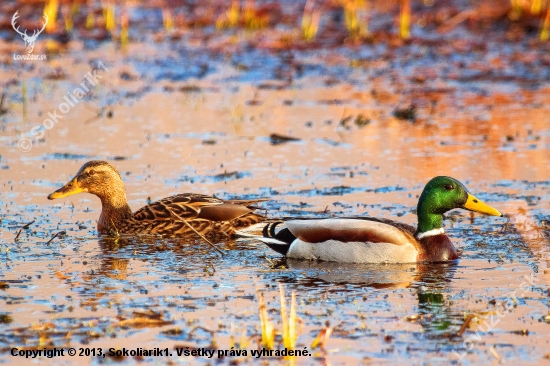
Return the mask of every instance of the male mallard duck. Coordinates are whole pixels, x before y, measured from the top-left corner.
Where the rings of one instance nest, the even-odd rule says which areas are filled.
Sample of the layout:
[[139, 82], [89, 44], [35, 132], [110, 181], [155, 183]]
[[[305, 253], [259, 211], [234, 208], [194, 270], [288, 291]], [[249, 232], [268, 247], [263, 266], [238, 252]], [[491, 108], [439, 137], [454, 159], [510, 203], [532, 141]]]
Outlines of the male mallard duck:
[[268, 224], [263, 229], [264, 237], [257, 237], [274, 250], [290, 258], [313, 259], [350, 263], [396, 263], [448, 261], [458, 259], [457, 251], [445, 233], [442, 226], [444, 213], [455, 208], [462, 208], [472, 211], [495, 216], [503, 216], [500, 212], [484, 203], [469, 193], [463, 184], [451, 177], [439, 176], [429, 181], [420, 196], [417, 208], [418, 228], [391, 220], [366, 217], [318, 219], [294, 219], [285, 221], [286, 227], [275, 234], [275, 227], [283, 221]]
[[247, 227], [265, 220], [263, 216], [253, 212], [256, 208], [252, 205], [266, 199], [250, 200], [224, 200], [214, 197], [200, 194], [186, 193], [172, 196], [150, 204], [133, 213], [128, 204], [124, 184], [118, 171], [106, 161], [90, 161], [83, 165], [72, 180], [65, 185], [48, 196], [49, 200], [65, 197], [83, 192], [91, 193], [100, 198], [102, 205], [102, 210], [98, 223], [98, 233], [103, 234], [156, 234], [172, 236], [184, 236], [194, 231], [204, 235], [222, 235], [229, 236], [234, 234], [236, 229]]

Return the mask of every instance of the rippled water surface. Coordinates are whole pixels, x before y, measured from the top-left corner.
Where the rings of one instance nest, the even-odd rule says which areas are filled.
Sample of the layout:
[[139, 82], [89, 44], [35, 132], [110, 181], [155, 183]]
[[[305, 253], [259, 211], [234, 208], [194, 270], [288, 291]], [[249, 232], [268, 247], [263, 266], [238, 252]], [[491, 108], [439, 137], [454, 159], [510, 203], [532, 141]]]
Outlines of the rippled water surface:
[[[491, 363], [542, 364], [550, 358], [549, 228], [550, 212], [550, 89], [544, 67], [534, 85], [498, 80], [463, 81], [460, 77], [436, 79], [433, 83], [399, 84], [414, 72], [414, 61], [407, 67], [373, 64], [357, 68], [301, 55], [305, 73], [288, 83], [276, 78], [280, 60], [273, 56], [249, 55], [247, 67], [203, 56], [209, 71], [198, 76], [177, 50], [136, 43], [123, 58], [108, 45], [71, 54], [26, 69], [4, 68], [5, 77], [21, 80], [5, 87], [7, 112], [1, 116], [0, 210], [0, 363], [25, 363], [25, 359], [10, 356], [10, 348], [75, 347], [114, 348], [167, 347], [226, 349], [249, 338], [248, 350], [257, 348], [260, 327], [258, 291], [264, 293], [270, 318], [281, 331], [279, 284], [283, 285], [288, 300], [295, 291], [300, 328], [298, 349], [308, 348], [314, 356], [296, 359], [299, 364], [486, 364]], [[462, 181], [476, 196], [507, 214], [507, 218], [486, 217], [457, 209], [447, 214], [446, 230], [462, 254], [458, 264], [408, 265], [348, 265], [283, 259], [263, 245], [252, 240], [218, 241], [226, 256], [222, 258], [198, 238], [174, 239], [136, 238], [98, 239], [95, 230], [101, 207], [98, 198], [84, 194], [49, 202], [47, 195], [68, 181], [85, 161], [106, 158], [121, 171], [132, 209], [179, 192], [209, 193], [225, 198], [270, 198], [263, 206], [270, 217], [301, 216], [373, 215], [416, 224], [415, 207], [424, 184], [435, 175], [450, 175]], [[31, 131], [44, 120], [100, 61], [108, 68], [89, 96], [75, 106], [37, 141]], [[217, 360], [176, 356], [165, 359], [144, 357], [150, 363], [215, 364]], [[312, 342], [327, 325], [333, 331], [324, 348], [311, 349]], [[136, 358], [83, 358], [78, 362], [136, 362]], [[414, 103], [415, 122], [394, 117]], [[23, 136], [32, 140], [31, 150], [23, 153], [17, 145]], [[254, 358], [225, 358], [220, 363], [255, 362]], [[57, 69], [64, 71], [61, 79], [50, 75]], [[271, 358], [263, 361], [283, 363], [283, 359]], [[289, 142], [276, 136], [294, 137]], [[67, 356], [62, 362], [77, 362]]]

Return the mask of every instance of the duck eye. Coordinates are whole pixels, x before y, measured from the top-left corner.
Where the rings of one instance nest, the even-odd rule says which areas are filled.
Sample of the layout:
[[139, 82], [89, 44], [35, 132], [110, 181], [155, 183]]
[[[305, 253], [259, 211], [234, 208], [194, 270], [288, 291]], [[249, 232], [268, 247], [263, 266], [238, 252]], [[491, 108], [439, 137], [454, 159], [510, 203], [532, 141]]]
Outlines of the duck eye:
[[91, 169], [92, 170], [89, 170], [88, 174], [90, 175], [94, 175], [95, 174], [95, 170]]
[[454, 189], [454, 185], [450, 184], [447, 184], [443, 187], [447, 190], [449, 190], [449, 191]]

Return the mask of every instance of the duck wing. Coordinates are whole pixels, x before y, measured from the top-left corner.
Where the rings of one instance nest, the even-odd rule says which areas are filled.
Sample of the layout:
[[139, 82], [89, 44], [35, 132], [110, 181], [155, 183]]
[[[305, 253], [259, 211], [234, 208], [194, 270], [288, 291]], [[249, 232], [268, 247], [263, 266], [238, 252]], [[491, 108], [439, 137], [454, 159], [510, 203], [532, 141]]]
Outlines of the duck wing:
[[414, 228], [409, 225], [388, 220], [369, 218], [331, 218], [327, 219], [290, 220], [285, 222], [288, 229], [295, 237], [305, 242], [312, 243], [320, 243], [329, 240], [333, 240], [343, 242], [359, 242], [382, 243], [389, 243], [397, 245], [404, 245], [417, 243], [414, 237]]
[[133, 218], [138, 221], [172, 221], [180, 217], [186, 220], [192, 220], [198, 217], [199, 214], [202, 207], [206, 206], [223, 204], [223, 201], [220, 200], [211, 196], [189, 193], [185, 193], [168, 197], [152, 203], [143, 207], [134, 213]]
[[133, 218], [138, 221], [172, 221], [181, 218], [188, 221], [199, 219], [210, 221], [231, 221], [244, 216], [254, 211], [255, 207], [249, 207], [253, 204], [263, 200], [222, 200], [218, 198], [206, 195], [190, 193], [185, 193], [165, 198], [143, 207], [134, 213]]

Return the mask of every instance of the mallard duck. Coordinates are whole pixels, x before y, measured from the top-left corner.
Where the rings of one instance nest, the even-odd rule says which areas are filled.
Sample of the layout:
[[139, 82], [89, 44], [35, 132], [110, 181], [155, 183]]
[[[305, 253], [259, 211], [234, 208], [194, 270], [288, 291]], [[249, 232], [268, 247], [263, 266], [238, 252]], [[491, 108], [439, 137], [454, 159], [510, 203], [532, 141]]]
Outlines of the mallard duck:
[[196, 231], [202, 235], [217, 236], [230, 236], [234, 234], [236, 229], [241, 229], [265, 220], [264, 216], [254, 213], [255, 208], [253, 205], [266, 199], [248, 200], [223, 200], [212, 196], [190, 193], [179, 194], [157, 201], [145, 206], [133, 213], [128, 204], [124, 184], [119, 173], [112, 165], [105, 161], [89, 161], [82, 166], [74, 178], [62, 187], [49, 195], [48, 199], [52, 200], [84, 192], [93, 194], [101, 199], [102, 209], [97, 228], [100, 234], [158, 234], [168, 236], [184, 236]]
[[495, 216], [503, 216], [498, 210], [484, 203], [468, 192], [463, 184], [451, 177], [439, 176], [429, 181], [420, 196], [417, 208], [418, 228], [391, 220], [368, 217], [316, 219], [292, 219], [283, 222], [287, 226], [276, 233], [275, 229], [282, 221], [268, 223], [263, 229], [263, 237], [257, 237], [278, 253], [294, 258], [352, 263], [402, 263], [452, 261], [458, 259], [457, 251], [443, 229], [443, 213], [456, 208], [462, 208], [472, 211]]

